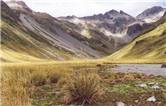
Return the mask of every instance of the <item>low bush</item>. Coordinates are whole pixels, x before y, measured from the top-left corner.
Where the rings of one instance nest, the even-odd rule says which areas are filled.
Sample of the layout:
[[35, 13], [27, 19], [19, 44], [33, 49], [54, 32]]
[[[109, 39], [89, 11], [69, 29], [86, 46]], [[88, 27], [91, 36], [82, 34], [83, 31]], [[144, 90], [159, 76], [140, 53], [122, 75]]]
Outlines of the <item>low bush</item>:
[[64, 97], [64, 101], [66, 104], [70, 104], [72, 103], [81, 105], [81, 104], [85, 105], [83, 104], [93, 104], [97, 103], [97, 102], [101, 97], [104, 92], [102, 91], [104, 91], [102, 86], [101, 85], [100, 78], [97, 74], [88, 72], [86, 71], [84, 72], [80, 71], [82, 72], [75, 73], [71, 75], [67, 78], [67, 80], [63, 90], [66, 92], [64, 92], [66, 96]]

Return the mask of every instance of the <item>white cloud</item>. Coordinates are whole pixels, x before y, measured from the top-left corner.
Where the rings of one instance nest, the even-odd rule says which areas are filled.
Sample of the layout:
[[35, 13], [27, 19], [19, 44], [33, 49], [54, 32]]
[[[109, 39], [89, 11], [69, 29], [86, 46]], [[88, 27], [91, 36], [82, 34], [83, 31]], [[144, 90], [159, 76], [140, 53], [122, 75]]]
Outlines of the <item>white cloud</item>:
[[[158, 5], [166, 7], [166, 0], [22, 0], [25, 1], [27, 5], [35, 11], [46, 12], [54, 16], [65, 16], [70, 15], [83, 16], [92, 15], [94, 14], [103, 13], [112, 9], [121, 10], [125, 11], [125, 12], [135, 16], [140, 13], [144, 10], [153, 6]], [[8, 0], [4, 0], [6, 1]]]

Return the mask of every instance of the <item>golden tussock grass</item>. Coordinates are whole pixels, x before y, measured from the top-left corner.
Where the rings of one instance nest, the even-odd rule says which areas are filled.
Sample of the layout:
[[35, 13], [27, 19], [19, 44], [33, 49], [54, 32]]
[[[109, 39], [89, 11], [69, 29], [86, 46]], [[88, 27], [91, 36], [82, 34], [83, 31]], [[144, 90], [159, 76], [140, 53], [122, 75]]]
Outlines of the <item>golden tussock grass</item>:
[[[3, 66], [1, 71], [2, 71], [1, 75], [1, 80], [2, 98], [2, 102], [3, 106], [29, 106], [31, 105], [31, 101], [30, 97], [31, 91], [29, 91], [30, 86], [35, 85], [33, 86], [38, 86], [43, 84], [47, 81], [50, 80], [52, 81], [56, 79], [57, 80], [67, 72], [71, 72], [69, 71], [72, 69], [66, 66], [65, 68], [61, 66], [51, 65], [15, 65], [17, 66], [12, 65], [10, 66]], [[54, 75], [56, 74], [55, 79], [53, 79], [52, 75]]]
[[[65, 96], [63, 101], [67, 104], [73, 103], [76, 104], [95, 104], [98, 100], [98, 99], [102, 98], [102, 94], [104, 93], [104, 87], [100, 84], [104, 81], [105, 82], [114, 82], [126, 80], [131, 80], [140, 79], [141, 76], [136, 74], [117, 74], [109, 72], [110, 73], [105, 73], [105, 71], [99, 72], [99, 70], [95, 68], [98, 67], [101, 71], [103, 67], [101, 67], [103, 63], [100, 61], [77, 61], [71, 62], [73, 61], [69, 61], [65, 62], [59, 62], [37, 63], [33, 63], [9, 64], [5, 64], [0, 67], [2, 67], [1, 80], [2, 98], [2, 102], [3, 106], [31, 106], [32, 101], [30, 97], [33, 93], [33, 86], [41, 86], [45, 84], [45, 83], [49, 84], [50, 83], [57, 83], [57, 84], [59, 88], [63, 88], [62, 91], [63, 91]], [[89, 69], [85, 69], [90, 67], [95, 67], [94, 70]]]
[[3, 106], [31, 106], [31, 101], [30, 97], [32, 93], [31, 89], [28, 89], [32, 86], [40, 86], [46, 83], [46, 82], [51, 83], [57, 83], [60, 78], [64, 78], [67, 74], [72, 73], [74, 68], [77, 67], [84, 67], [91, 66], [95, 65], [95, 62], [91, 62], [81, 61], [83, 62], [77, 61], [73, 62], [67, 61], [69, 62], [57, 62], [37, 63], [17, 63], [1, 64], [1, 76], [2, 74], [1, 79], [2, 99], [2, 102]]
[[85, 71], [78, 72], [80, 71], [76, 72], [72, 73], [74, 74], [69, 75], [66, 81], [67, 81], [65, 85], [63, 90], [64, 90], [66, 97], [65, 95], [64, 100], [65, 104], [75, 104], [82, 105], [89, 104], [93, 104], [97, 103], [97, 101], [101, 98], [104, 93], [104, 90], [102, 85], [101, 84], [101, 79], [99, 75], [93, 72]]

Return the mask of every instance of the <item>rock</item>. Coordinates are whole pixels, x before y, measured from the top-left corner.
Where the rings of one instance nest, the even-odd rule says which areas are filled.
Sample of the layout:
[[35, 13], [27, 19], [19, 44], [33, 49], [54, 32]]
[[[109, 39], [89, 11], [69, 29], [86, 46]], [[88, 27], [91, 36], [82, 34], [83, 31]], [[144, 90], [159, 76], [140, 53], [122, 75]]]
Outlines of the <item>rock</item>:
[[156, 84], [151, 87], [151, 88], [155, 89], [159, 89], [160, 88], [158, 84]]
[[161, 67], [162, 68], [166, 68], [166, 64], [162, 64]]
[[140, 101], [138, 100], [133, 101], [136, 103], [137, 103]]
[[152, 82], [148, 83], [149, 86], [151, 86], [151, 88], [155, 89], [159, 89], [160, 88], [158, 83]]
[[142, 84], [138, 84], [139, 87], [146, 88], [147, 86], [147, 84], [143, 83]]
[[156, 82], [152, 82], [148, 83], [148, 85], [154, 85], [155, 83]]
[[150, 23], [154, 22], [158, 20], [164, 15], [165, 9], [159, 6], [154, 6], [154, 7], [147, 9], [143, 12], [137, 16], [136, 17], [137, 19], [145, 21], [146, 23]]
[[150, 102], [155, 102], [156, 100], [155, 96], [151, 96], [153, 97], [150, 97], [146, 100]]
[[126, 105], [122, 102], [116, 102], [117, 106], [124, 106]]
[[95, 65], [98, 67], [99, 67], [103, 66], [100, 64]]
[[11, 1], [6, 1], [7, 5], [11, 8], [17, 10], [19, 10], [25, 12], [32, 12], [32, 10], [24, 3], [26, 2], [21, 1], [9, 0]]

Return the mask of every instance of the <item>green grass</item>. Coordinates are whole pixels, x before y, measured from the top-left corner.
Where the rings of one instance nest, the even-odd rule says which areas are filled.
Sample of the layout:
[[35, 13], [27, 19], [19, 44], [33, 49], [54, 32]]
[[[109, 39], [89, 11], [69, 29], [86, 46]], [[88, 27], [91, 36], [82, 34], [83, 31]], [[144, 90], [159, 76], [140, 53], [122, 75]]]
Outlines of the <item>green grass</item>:
[[147, 89], [136, 87], [135, 84], [119, 84], [115, 85], [111, 87], [110, 86], [110, 91], [113, 92], [118, 92], [122, 94], [133, 93], [144, 93], [148, 91]]
[[112, 54], [112, 55], [105, 58], [107, 60], [111, 60], [116, 62], [121, 61], [123, 63], [129, 62], [127, 63], [134, 62], [150, 62], [154, 62], [154, 63], [158, 61], [160, 63], [166, 62], [166, 22], [162, 24], [158, 26], [158, 27], [151, 31], [142, 35], [141, 35], [134, 40], [126, 46], [118, 51]]
[[166, 81], [166, 78], [161, 77], [158, 77], [154, 78], [143, 80], [130, 81], [126, 81], [126, 83], [115, 84], [115, 85], [109, 87], [109, 91], [112, 92], [120, 93], [121, 94], [136, 93], [146, 93], [156, 91], [149, 86], [146, 88], [145, 86], [145, 88], [137, 86], [139, 84], [145, 84], [149, 85], [147, 84], [152, 82], [155, 83], [156, 83], [161, 87], [163, 87], [163, 89], [166, 89], [165, 85]]

